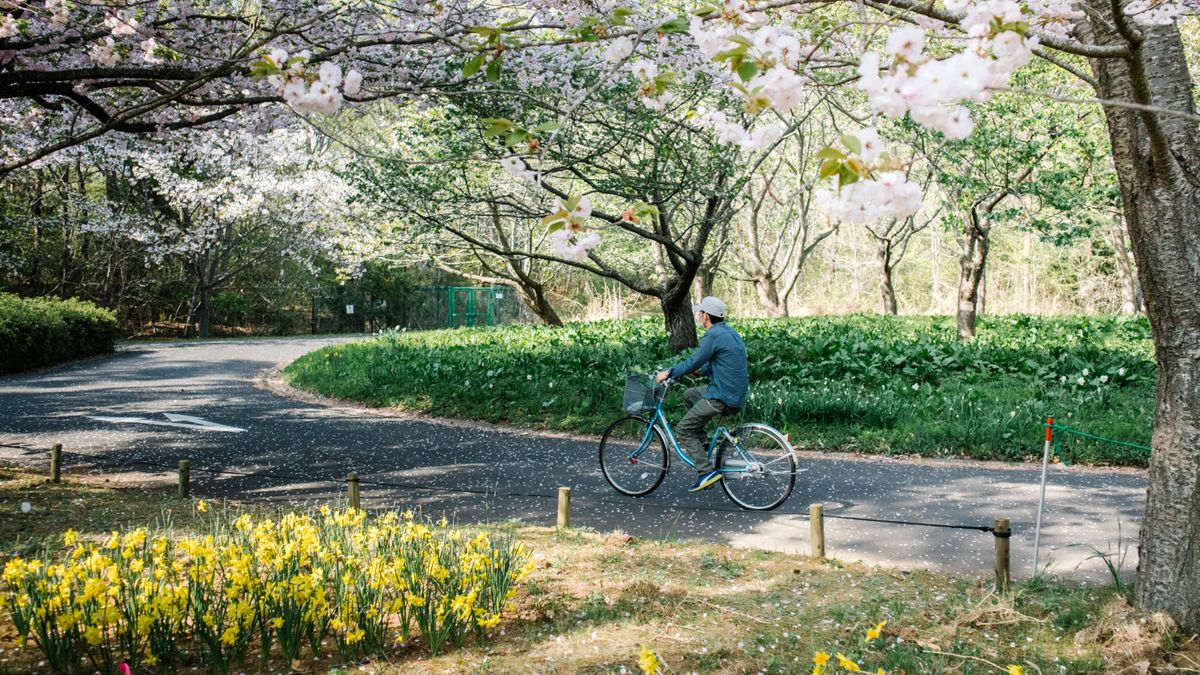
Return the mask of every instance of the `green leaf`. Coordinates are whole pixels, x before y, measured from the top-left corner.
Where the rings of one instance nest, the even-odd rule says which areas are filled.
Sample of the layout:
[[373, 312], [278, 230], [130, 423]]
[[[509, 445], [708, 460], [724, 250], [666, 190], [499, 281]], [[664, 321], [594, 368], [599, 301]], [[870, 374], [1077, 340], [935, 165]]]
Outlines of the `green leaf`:
[[743, 45], [737, 45], [739, 46], [717, 53], [713, 58], [714, 61], [721, 61], [730, 60], [736, 57], [743, 56], [747, 51], [747, 46]]
[[514, 146], [524, 142], [529, 138], [528, 132], [520, 129], [512, 131], [506, 138], [504, 143], [508, 146]]
[[822, 180], [839, 172], [843, 163], [836, 159], [826, 159], [820, 166], [818, 174], [818, 180]]
[[839, 182], [839, 187], [845, 186], [857, 182], [860, 177], [855, 171], [845, 164], [842, 164], [838, 172]]
[[546, 122], [535, 126], [532, 130], [533, 133], [550, 133], [559, 130], [560, 126], [557, 122]]
[[689, 22], [687, 18], [680, 16], [664, 22], [658, 26], [658, 31], [664, 33], [671, 33], [684, 34], [689, 32]]
[[482, 53], [469, 60], [463, 65], [462, 72], [464, 78], [470, 77], [479, 71], [483, 66], [486, 56], [485, 54]]
[[498, 82], [500, 78], [502, 67], [502, 63], [500, 58], [495, 58], [487, 64], [486, 77], [488, 81], [494, 82]]
[[486, 125], [488, 125], [483, 134], [487, 139], [505, 133], [514, 128], [514, 124], [509, 120], [501, 118], [487, 119], [480, 120]]
[[753, 61], [747, 60], [737, 66], [736, 70], [740, 78], [745, 82], [749, 82], [754, 77], [758, 70], [757, 64]]
[[844, 134], [840, 137], [842, 142], [853, 154], [861, 154], [862, 150], [861, 141], [855, 136], [851, 134]]
[[621, 26], [625, 25], [627, 17], [638, 14], [638, 12], [632, 8], [624, 7], [618, 7], [613, 12], [611, 21], [611, 25], [616, 26]]
[[741, 35], [736, 34], [728, 37], [727, 36], [727, 40], [736, 44], [743, 45], [748, 48], [754, 45], [749, 38]]
[[814, 155], [819, 159], [843, 159], [847, 156], [843, 152], [831, 146], [827, 146], [821, 149]]

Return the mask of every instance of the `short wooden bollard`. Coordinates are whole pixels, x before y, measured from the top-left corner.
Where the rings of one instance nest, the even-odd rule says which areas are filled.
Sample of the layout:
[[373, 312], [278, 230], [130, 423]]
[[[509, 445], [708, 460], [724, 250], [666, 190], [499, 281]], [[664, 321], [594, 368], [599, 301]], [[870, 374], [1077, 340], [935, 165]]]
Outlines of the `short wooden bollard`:
[[349, 507], [357, 510], [361, 508], [360, 495], [360, 480], [358, 474], [353, 472], [348, 474], [347, 479]]
[[821, 559], [825, 559], [826, 553], [823, 520], [823, 504], [810, 504], [810, 525], [812, 557]]
[[560, 487], [558, 493], [557, 518], [557, 527], [565, 529], [570, 527], [570, 511], [571, 487]]
[[997, 593], [1003, 593], [1008, 591], [1010, 579], [1010, 540], [1011, 534], [1009, 518], [998, 518], [994, 520], [993, 532], [995, 544], [995, 566], [996, 588]]
[[61, 480], [61, 461], [62, 445], [57, 443], [51, 447], [51, 479], [53, 483], [59, 483]]
[[189, 494], [190, 468], [190, 461], [185, 459], [178, 462], [178, 496], [181, 498], [187, 498]]

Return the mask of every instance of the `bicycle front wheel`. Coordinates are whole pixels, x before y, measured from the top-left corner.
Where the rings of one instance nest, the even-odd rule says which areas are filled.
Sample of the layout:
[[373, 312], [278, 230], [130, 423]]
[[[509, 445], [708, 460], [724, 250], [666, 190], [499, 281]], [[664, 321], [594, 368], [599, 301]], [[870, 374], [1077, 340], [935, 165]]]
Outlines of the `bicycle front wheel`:
[[790, 444], [780, 432], [764, 424], [750, 423], [739, 427], [730, 433], [735, 442], [731, 444], [727, 438], [722, 444], [716, 460], [716, 468], [722, 472], [721, 486], [730, 499], [744, 509], [765, 511], [774, 509], [783, 503], [791, 493], [794, 487], [796, 464]]
[[599, 445], [599, 458], [602, 471], [609, 484], [620, 493], [632, 496], [642, 496], [650, 493], [660, 485], [666, 475], [669, 464], [665, 440], [660, 429], [645, 418], [638, 416], [629, 416], [616, 421], [605, 432]]

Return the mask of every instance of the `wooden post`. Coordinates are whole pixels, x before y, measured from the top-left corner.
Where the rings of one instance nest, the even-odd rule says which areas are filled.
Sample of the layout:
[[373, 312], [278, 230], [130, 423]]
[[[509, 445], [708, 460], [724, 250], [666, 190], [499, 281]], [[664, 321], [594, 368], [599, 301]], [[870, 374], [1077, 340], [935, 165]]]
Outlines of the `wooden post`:
[[810, 504], [811, 554], [813, 558], [824, 559], [826, 555], [824, 530], [823, 521], [823, 504]]
[[183, 459], [178, 461], [178, 496], [181, 498], [187, 498], [189, 495], [190, 466], [190, 460]]
[[995, 563], [996, 592], [1003, 593], [1008, 591], [1010, 579], [1010, 540], [1011, 532], [1009, 519], [997, 517], [994, 521]]
[[358, 473], [353, 472], [348, 474], [347, 479], [349, 503], [350, 508], [356, 509], [360, 509], [360, 485]]
[[557, 518], [557, 527], [564, 529], [570, 527], [570, 509], [571, 487], [560, 487], [558, 493]]
[[53, 483], [59, 483], [61, 480], [61, 459], [62, 445], [56, 442], [51, 449], [51, 479]]

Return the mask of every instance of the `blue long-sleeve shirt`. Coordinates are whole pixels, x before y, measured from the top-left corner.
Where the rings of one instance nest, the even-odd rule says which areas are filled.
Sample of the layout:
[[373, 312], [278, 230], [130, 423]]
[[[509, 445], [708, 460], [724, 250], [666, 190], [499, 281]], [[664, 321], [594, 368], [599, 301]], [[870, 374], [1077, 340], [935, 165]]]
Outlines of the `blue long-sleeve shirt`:
[[748, 388], [748, 365], [746, 348], [740, 335], [725, 322], [715, 324], [705, 332], [698, 347], [688, 360], [669, 369], [669, 375], [673, 379], [695, 371], [702, 375], [711, 375], [710, 384], [705, 393], [705, 397], [720, 400], [731, 408], [740, 409], [744, 406]]

